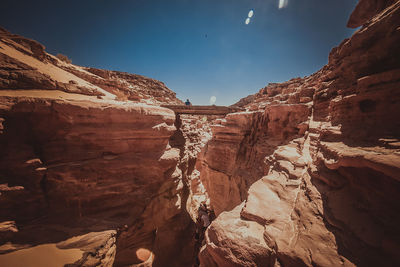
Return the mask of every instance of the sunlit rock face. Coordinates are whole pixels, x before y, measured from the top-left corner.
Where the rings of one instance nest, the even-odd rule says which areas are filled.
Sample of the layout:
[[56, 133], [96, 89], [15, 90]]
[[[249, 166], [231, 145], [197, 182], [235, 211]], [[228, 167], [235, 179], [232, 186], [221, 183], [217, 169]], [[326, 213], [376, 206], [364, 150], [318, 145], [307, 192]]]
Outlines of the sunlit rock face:
[[31, 245], [58, 242], [79, 234], [95, 231], [116, 230], [125, 224], [130, 225], [142, 215], [143, 211], [150, 203], [165, 181], [170, 180], [179, 158], [179, 152], [167, 146], [174, 129], [175, 116], [172, 111], [163, 108], [141, 104], [119, 105], [105, 102], [75, 101], [65, 101], [57, 99], [24, 97], [1, 97], [1, 114], [4, 129], [0, 137], [1, 150], [0, 154], [1, 162], [0, 167], [2, 190], [0, 198], [2, 208], [1, 221], [15, 221], [19, 231], [5, 237], [2, 242]]
[[[57, 213], [70, 209], [80, 216], [93, 213], [97, 216], [119, 219], [118, 213], [123, 217], [137, 216], [142, 210], [141, 204], [129, 207], [128, 203], [135, 200], [145, 200], [138, 190], [146, 191], [146, 187], [157, 188], [156, 184], [163, 181], [165, 173], [176, 165], [177, 158], [172, 156], [170, 150], [166, 149], [170, 135], [174, 132], [174, 113], [163, 108], [134, 104], [122, 106], [105, 103], [96, 103], [80, 101], [63, 101], [51, 99], [25, 98], [10, 98], [2, 97], [3, 108], [1, 112], [4, 119], [4, 133], [0, 136], [2, 147], [1, 171], [9, 185], [22, 185], [26, 190], [18, 190], [19, 195], [34, 189], [41, 193], [49, 209]], [[24, 210], [11, 209], [10, 213], [20, 212], [21, 216], [28, 215]], [[118, 201], [110, 202], [114, 196]], [[146, 170], [138, 167], [147, 166]], [[124, 189], [123, 197], [119, 196]], [[100, 210], [106, 214], [99, 214]]]
[[128, 100], [150, 104], [184, 104], [180, 100], [176, 98], [176, 94], [159, 81], [139, 75], [115, 71], [111, 71], [92, 68], [83, 67], [72, 64], [68, 60], [46, 53], [45, 48], [42, 44], [15, 34], [10, 33], [0, 27], [0, 89], [59, 90], [70, 93], [98, 96], [99, 98], [110, 99], [115, 99], [123, 101]]
[[[124, 264], [144, 263], [165, 266], [161, 251], [167, 247], [177, 250], [182, 249], [175, 244], [180, 242], [189, 249], [194, 248], [185, 245], [191, 241], [185, 239], [193, 233], [193, 223], [188, 214], [173, 221], [182, 211], [182, 172], [179, 167], [182, 152], [179, 146], [172, 144], [172, 138], [177, 131], [174, 111], [158, 106], [164, 103], [181, 103], [172, 92], [160, 82], [137, 75], [84, 68], [64, 62], [45, 52], [43, 46], [37, 42], [0, 30], [0, 204], [2, 208], [0, 215], [0, 255], [0, 266], [6, 265], [15, 258], [15, 253], [23, 258], [32, 254], [32, 265], [43, 266], [43, 258], [49, 267], [54, 263], [75, 266], [116, 266]], [[137, 238], [132, 242], [125, 243], [124, 234], [134, 231], [141, 236], [155, 235], [144, 245]], [[137, 248], [128, 258], [124, 257], [124, 251], [133, 245]], [[143, 221], [152, 227], [151, 231], [141, 230]], [[193, 249], [184, 260], [192, 262], [194, 255]], [[183, 232], [181, 240], [177, 234], [179, 230]], [[170, 231], [175, 226], [176, 232]]]
[[210, 197], [211, 203], [217, 215], [223, 211], [232, 209], [243, 201], [246, 197], [250, 185], [259, 179], [268, 172], [268, 166], [264, 164], [265, 158], [269, 155], [280, 145], [304, 134], [304, 125], [311, 113], [311, 105], [303, 104], [298, 105], [271, 105], [264, 112], [259, 111], [235, 113], [227, 115], [225, 119], [217, 121], [212, 127], [213, 135], [213, 139], [205, 146], [204, 154], [198, 164], [201, 174], [201, 178]]
[[125, 266], [133, 264], [144, 264], [139, 258], [133, 257], [139, 249], [145, 248], [152, 252], [154, 257], [146, 262], [147, 266], [191, 266], [195, 261], [199, 248], [194, 239], [195, 231], [195, 222], [197, 218], [197, 212], [200, 202], [208, 200], [207, 194], [199, 178], [199, 171], [194, 167], [200, 150], [210, 138], [209, 122], [206, 116], [178, 115], [175, 124], [177, 131], [170, 137], [169, 144], [176, 153], [178, 160], [176, 167], [170, 178], [159, 188], [158, 192], [132, 227], [121, 233], [117, 243], [116, 266]]
[[[328, 65], [309, 77], [293, 79], [285, 83], [269, 85], [258, 93], [241, 100], [236, 106], [246, 107], [247, 112], [231, 114], [212, 127], [213, 137], [206, 147], [201, 163], [201, 179], [207, 190], [211, 203], [219, 215], [206, 232], [206, 244], [199, 253], [202, 266], [399, 266], [400, 259], [397, 253], [400, 247], [399, 213], [400, 175], [400, 125], [397, 118], [400, 111], [400, 95], [397, 89], [400, 85], [400, 34], [400, 2], [381, 4], [372, 8], [374, 1], [361, 1], [349, 21], [363, 21], [364, 26], [330, 52]], [[368, 15], [367, 21], [360, 11], [362, 7]]]

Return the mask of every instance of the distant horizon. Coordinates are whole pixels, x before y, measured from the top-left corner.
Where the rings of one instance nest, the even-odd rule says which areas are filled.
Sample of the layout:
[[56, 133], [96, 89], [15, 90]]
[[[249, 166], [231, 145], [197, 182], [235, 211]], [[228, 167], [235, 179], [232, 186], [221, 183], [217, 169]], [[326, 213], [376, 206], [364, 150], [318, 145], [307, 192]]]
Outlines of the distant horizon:
[[[346, 28], [347, 21], [357, 2], [356, 0], [309, 0], [304, 2], [289, 0], [245, 0], [241, 1], [181, 0], [166, 1], [158, 0], [144, 0], [112, 2], [90, 0], [82, 2], [76, 1], [7, 1], [3, 4], [5, 13], [0, 18], [0, 25], [9, 31], [37, 41], [44, 45], [48, 53], [66, 55], [75, 65], [132, 73], [161, 81], [183, 101], [189, 98], [193, 105], [207, 105], [211, 104], [228, 106], [272, 83], [284, 82], [293, 78], [311, 75], [323, 67], [328, 61], [329, 52], [343, 40], [351, 35], [355, 30]], [[24, 19], [15, 20], [15, 14]]]

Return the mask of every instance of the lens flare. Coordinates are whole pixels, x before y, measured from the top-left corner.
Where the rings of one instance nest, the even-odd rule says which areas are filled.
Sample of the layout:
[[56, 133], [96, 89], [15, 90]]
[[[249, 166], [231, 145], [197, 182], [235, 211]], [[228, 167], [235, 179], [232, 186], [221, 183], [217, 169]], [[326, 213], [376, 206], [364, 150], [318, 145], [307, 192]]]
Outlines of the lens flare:
[[214, 105], [216, 101], [216, 96], [211, 96], [209, 101], [210, 105]]
[[245, 23], [247, 26], [250, 22], [250, 18], [246, 18]]
[[250, 18], [254, 15], [254, 11], [252, 10], [250, 10], [248, 14], [249, 19]]
[[279, 0], [279, 7], [278, 5], [279, 9], [286, 8], [288, 4], [288, 0]]

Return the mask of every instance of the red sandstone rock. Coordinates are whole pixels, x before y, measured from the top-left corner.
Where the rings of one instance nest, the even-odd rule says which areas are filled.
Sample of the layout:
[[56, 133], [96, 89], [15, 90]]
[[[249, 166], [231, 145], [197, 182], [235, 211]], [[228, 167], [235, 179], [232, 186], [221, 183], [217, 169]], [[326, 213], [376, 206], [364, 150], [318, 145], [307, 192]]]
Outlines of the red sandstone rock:
[[[197, 210], [200, 202], [208, 199], [195, 166], [197, 156], [201, 149], [210, 137], [208, 123], [203, 117], [187, 115], [179, 115], [175, 124], [178, 129], [170, 139], [168, 143], [172, 146], [174, 156], [178, 162], [176, 169], [174, 169], [170, 179], [166, 180], [161, 186], [157, 194], [147, 206], [136, 224], [120, 235], [117, 244], [120, 248], [117, 252], [115, 265], [120, 266], [131, 264], [147, 264], [144, 266], [190, 266], [194, 261], [198, 252], [198, 246], [194, 239], [195, 230], [194, 223], [197, 219]], [[152, 252], [155, 256], [146, 263], [131, 255], [136, 255], [139, 250], [144, 248]]]
[[[137, 104], [118, 105], [105, 102], [67, 101], [39, 98], [11, 98], [7, 106], [1, 110], [5, 126], [4, 133], [0, 136], [2, 161], [1, 170], [9, 184], [23, 186], [29, 200], [33, 190], [45, 197], [45, 201], [52, 203], [49, 208], [58, 214], [67, 210], [79, 216], [93, 214], [102, 217], [97, 211], [103, 210], [111, 217], [121, 222], [118, 214], [130, 213], [125, 218], [138, 216], [142, 209], [138, 206], [133, 209], [126, 204], [131, 201], [140, 201], [142, 205], [146, 203], [144, 196], [135, 191], [139, 186], [146, 191], [146, 185], [155, 193], [154, 185], [163, 181], [163, 174], [176, 165], [177, 159], [166, 158], [168, 139], [175, 129], [173, 113], [167, 109]], [[125, 185], [126, 198], [119, 198], [121, 191], [112, 189], [116, 183], [108, 177], [118, 176], [118, 185]], [[143, 165], [152, 166], [144, 170], [138, 167]], [[113, 202], [108, 201], [114, 197], [121, 199]], [[29, 216], [22, 208], [21, 214]], [[15, 210], [11, 208], [10, 212], [15, 214]], [[33, 162], [36, 157], [41, 160]], [[39, 212], [32, 209], [32, 213]], [[135, 182], [131, 183], [132, 176]]]
[[[199, 258], [204, 266], [234, 266], [238, 261], [243, 265], [253, 266], [253, 255], [268, 256], [260, 266], [394, 266], [400, 264], [400, 259], [395, 252], [400, 243], [398, 196], [400, 192], [400, 151], [397, 145], [400, 139], [400, 126], [397, 122], [400, 109], [400, 95], [398, 91], [399, 47], [400, 1], [361, 1], [348, 23], [354, 26], [365, 25], [350, 38], [345, 40], [330, 53], [328, 65], [309, 77], [293, 79], [281, 84], [270, 84], [251, 98], [251, 102], [241, 101], [238, 105], [261, 115], [246, 118], [247, 124], [237, 122], [229, 124], [223, 121], [220, 126], [213, 127], [213, 138], [206, 147], [201, 172], [201, 177], [210, 197], [210, 202], [220, 214], [207, 231], [208, 238]], [[245, 254], [239, 250], [231, 253], [245, 239], [239, 235], [242, 223], [255, 223], [265, 228], [263, 232], [250, 231], [259, 241], [261, 237], [277, 246], [273, 254], [268, 252]]]
[[271, 240], [263, 238], [264, 227], [256, 222], [242, 220], [238, 219], [242, 205], [240, 205], [230, 212], [222, 212], [208, 229], [206, 233], [206, 240], [207, 246], [203, 247], [200, 253], [201, 265], [206, 266], [274, 266], [276, 255], [276, 244]]
[[[169, 233], [167, 225], [179, 221], [171, 219], [182, 212], [181, 196], [182, 186], [182, 175], [177, 165], [180, 159], [180, 150], [169, 145], [170, 138], [175, 132], [175, 114], [169, 109], [147, 105], [181, 104], [173, 92], [161, 82], [138, 75], [119, 72], [80, 67], [61, 60], [45, 52], [44, 45], [0, 29], [0, 147], [0, 179], [1, 189], [0, 202], [3, 210], [0, 216], [3, 221], [15, 220], [22, 230], [13, 234], [8, 231], [0, 235], [1, 246], [5, 241], [10, 243], [2, 251], [11, 251], [39, 244], [59, 242], [73, 236], [106, 230], [135, 231], [142, 221], [152, 222], [150, 228], [141, 230], [139, 234], [146, 235], [158, 228], [158, 236], [150, 240], [152, 256], [156, 251], [158, 264], [163, 266], [162, 252], [169, 244], [162, 236], [175, 235], [180, 229]], [[123, 235], [119, 231], [110, 248], [104, 245], [103, 249], [82, 258], [76, 265], [111, 266], [117, 254], [116, 264], [136, 262], [134, 256], [124, 257], [125, 248], [143, 244], [138, 240], [124, 244]], [[194, 225], [187, 214], [181, 218], [181, 226], [189, 229]], [[162, 201], [171, 193], [175, 196], [168, 202]], [[193, 255], [189, 253], [185, 260], [192, 261]], [[181, 241], [192, 233], [188, 233], [180, 237]], [[117, 253], [115, 239], [119, 237]], [[94, 245], [91, 238], [87, 244]], [[154, 243], [159, 248], [154, 250]], [[180, 246], [173, 246], [178, 251]]]
[[[0, 234], [1, 243], [12, 242], [14, 249], [45, 243], [59, 242], [73, 236], [104, 230], [116, 229], [125, 224], [130, 225], [141, 217], [144, 209], [150, 207], [165, 182], [180, 180], [171, 175], [179, 160], [179, 153], [168, 146], [170, 136], [175, 132], [175, 115], [168, 109], [136, 103], [126, 103], [108, 100], [101, 100], [94, 97], [68, 94], [57, 91], [43, 95], [42, 91], [0, 91], [1, 112], [3, 132], [0, 136], [0, 171], [1, 191], [0, 200], [2, 208], [1, 221], [15, 220], [17, 229], [23, 229], [13, 234]], [[105, 250], [95, 257], [106, 257], [113, 263], [115, 256], [115, 244], [114, 253]]]
[[[113, 241], [113, 249], [99, 251], [96, 257], [107, 259], [107, 263], [84, 257], [76, 265], [99, 265], [115, 262], [115, 266], [136, 263], [144, 260], [134, 256], [136, 251], [149, 250], [152, 256], [145, 262], [164, 267], [166, 262], [172, 263], [169, 257], [173, 254], [179, 255], [183, 248], [187, 250], [186, 257], [176, 257], [178, 267], [193, 262], [196, 252], [192, 238], [194, 231], [194, 224], [186, 210], [186, 202], [189, 196], [189, 182], [182, 183], [192, 173], [196, 155], [201, 150], [195, 146], [195, 140], [187, 145], [175, 143], [175, 114], [169, 109], [144, 104], [180, 104], [174, 93], [161, 82], [138, 75], [94, 69], [87, 69], [64, 62], [46, 53], [43, 46], [35, 42], [2, 30], [0, 44], [1, 48], [0, 59], [0, 145], [0, 179], [1, 189], [0, 202], [3, 208], [1, 216], [2, 221], [15, 220], [23, 230], [13, 234], [9, 231], [0, 234], [1, 250], [8, 252], [44, 243], [58, 242], [74, 236], [105, 230], [118, 230], [118, 242]], [[188, 157], [180, 159], [182, 152], [193, 150]], [[1, 246], [5, 241], [12, 245]], [[143, 223], [148, 227], [141, 227]]]
[[81, 67], [63, 61], [45, 52], [45, 47], [37, 42], [8, 32], [0, 27], [0, 48], [2, 48], [0, 54], [0, 89], [30, 89], [61, 90], [66, 92], [100, 96], [111, 99], [128, 100], [150, 104], [182, 104], [184, 103], [176, 98], [176, 94], [165, 86], [162, 82], [142, 76], [128, 73]]
[[387, 0], [383, 1], [377, 0], [360, 0], [357, 5], [355, 9], [352, 13], [347, 24], [348, 27], [352, 28], [356, 28], [363, 25], [363, 24], [367, 22], [374, 16], [382, 11], [382, 10], [396, 2], [395, 0]]

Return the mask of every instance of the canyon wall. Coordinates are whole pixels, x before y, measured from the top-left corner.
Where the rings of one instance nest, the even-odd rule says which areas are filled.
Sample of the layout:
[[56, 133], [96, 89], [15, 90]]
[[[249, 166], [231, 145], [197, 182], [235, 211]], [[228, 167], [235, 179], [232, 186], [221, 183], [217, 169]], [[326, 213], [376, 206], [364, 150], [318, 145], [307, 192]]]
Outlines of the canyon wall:
[[179, 157], [179, 150], [172, 148], [168, 145], [169, 139], [174, 132], [175, 114], [171, 111], [163, 108], [141, 104], [113, 104], [103, 101], [74, 101], [46, 98], [26, 97], [4, 97], [0, 99], [2, 104], [1, 111], [3, 133], [0, 137], [1, 150], [0, 157], [2, 221], [15, 221], [19, 231], [4, 237], [3, 242], [36, 244], [58, 242], [75, 235], [117, 229], [124, 225], [129, 226], [135, 222], [155, 197], [164, 183], [172, 179]]
[[201, 266], [398, 266], [400, 262], [398, 254], [400, 247], [399, 213], [400, 177], [400, 94], [398, 90], [400, 83], [400, 1], [360, 1], [349, 22], [350, 27], [363, 26], [330, 53], [328, 65], [309, 77], [298, 78], [279, 84], [270, 84], [258, 93], [241, 100], [235, 106], [246, 107], [246, 112], [230, 114], [212, 126], [213, 137], [206, 146], [198, 164], [201, 171], [201, 179], [208, 193], [211, 205], [218, 216], [207, 230], [205, 235], [206, 243], [200, 251]]
[[202, 148], [211, 137], [207, 116], [177, 115], [175, 123], [177, 130], [171, 137], [169, 141], [170, 146], [178, 152], [178, 162], [171, 178], [167, 180], [160, 188], [158, 194], [146, 208], [136, 223], [120, 235], [117, 245], [120, 249], [116, 256], [116, 266], [126, 266], [141, 261], [132, 261], [132, 257], [139, 248], [146, 248], [155, 255], [154, 259], [148, 261], [146, 266], [191, 266], [196, 260], [200, 245], [195, 240], [197, 209], [200, 203], [207, 200], [207, 194], [200, 180], [199, 172], [195, 167], [197, 157]]
[[[173, 263], [169, 257], [176, 252], [177, 265], [181, 266], [193, 261], [195, 254], [194, 245], [185, 245], [193, 241], [194, 224], [185, 210], [189, 190], [182, 180], [186, 178], [187, 160], [182, 159], [185, 149], [185, 139], [175, 125], [176, 117], [172, 110], [160, 107], [161, 104], [182, 104], [173, 92], [161, 82], [138, 75], [81, 67], [61, 60], [45, 52], [44, 45], [0, 29], [0, 204], [2, 208], [0, 215], [0, 265], [14, 265], [13, 259], [33, 255], [28, 260], [33, 265], [40, 265], [41, 258], [61, 264], [53, 251], [68, 256], [71, 250], [76, 257], [66, 262], [71, 266], [124, 266], [138, 264], [152, 264], [165, 267], [165, 262]], [[188, 248], [187, 257], [177, 257], [183, 248]]]

